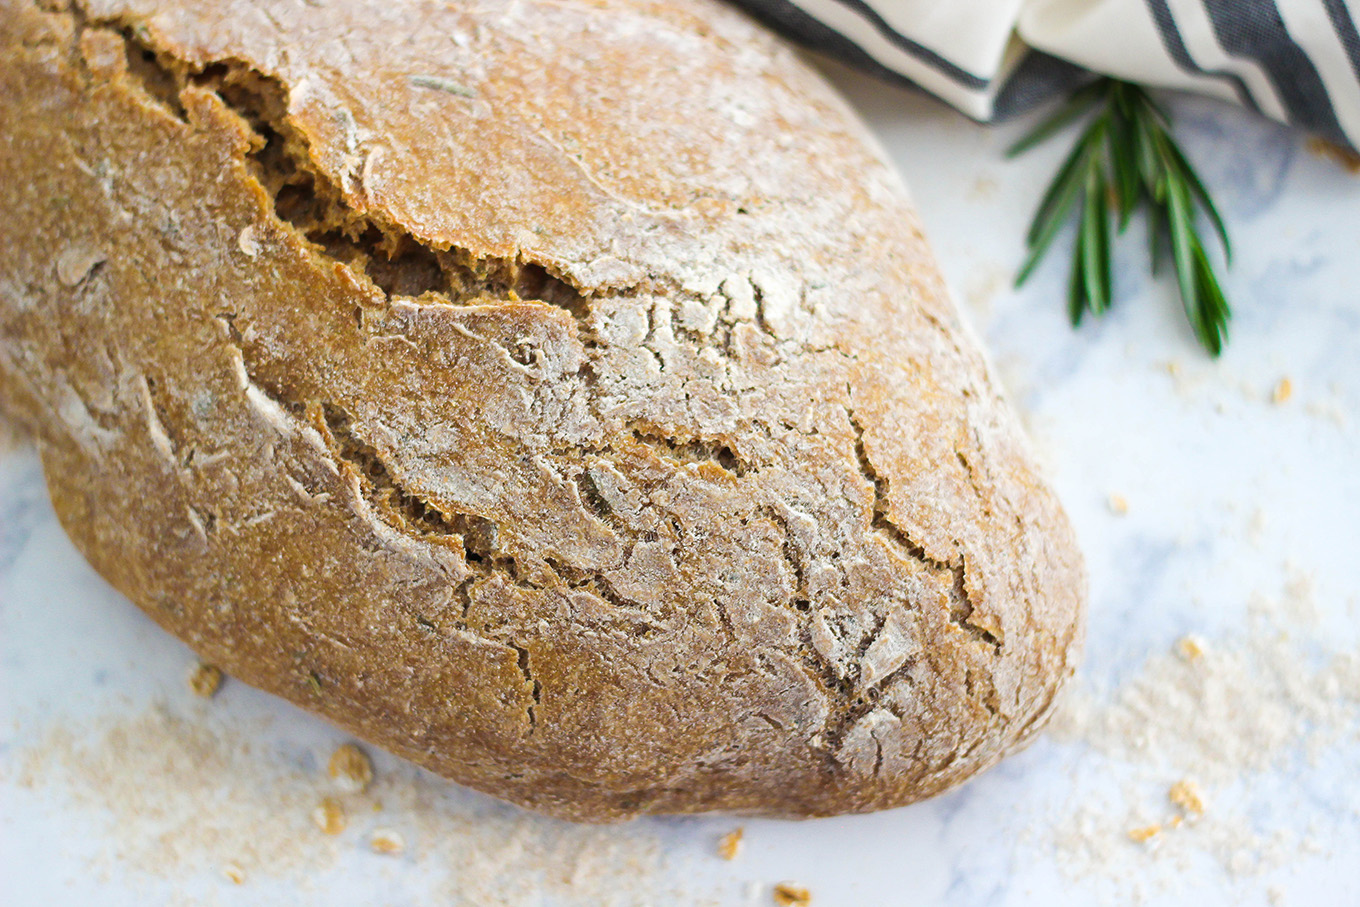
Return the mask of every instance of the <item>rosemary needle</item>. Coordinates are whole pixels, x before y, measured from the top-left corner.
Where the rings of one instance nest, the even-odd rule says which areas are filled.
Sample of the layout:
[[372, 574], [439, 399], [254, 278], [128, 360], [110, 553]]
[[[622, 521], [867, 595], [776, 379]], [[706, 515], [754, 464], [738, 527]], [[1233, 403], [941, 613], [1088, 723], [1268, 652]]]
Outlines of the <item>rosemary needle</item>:
[[1213, 357], [1221, 354], [1231, 313], [1200, 234], [1197, 219], [1201, 213], [1208, 219], [1222, 246], [1225, 262], [1231, 261], [1231, 248], [1225, 224], [1203, 183], [1171, 135], [1170, 118], [1141, 86], [1106, 77], [1077, 90], [1060, 108], [1009, 149], [1008, 156], [1017, 156], [1086, 117], [1087, 123], [1041, 199], [1026, 238], [1027, 256], [1015, 283], [1022, 286], [1042, 260], [1064, 225], [1076, 216], [1077, 230], [1068, 289], [1068, 316], [1075, 327], [1087, 312], [1099, 317], [1112, 304], [1111, 233], [1124, 233], [1136, 208], [1143, 207], [1148, 218], [1150, 263], [1154, 275], [1168, 245], [1186, 315], [1200, 343]]

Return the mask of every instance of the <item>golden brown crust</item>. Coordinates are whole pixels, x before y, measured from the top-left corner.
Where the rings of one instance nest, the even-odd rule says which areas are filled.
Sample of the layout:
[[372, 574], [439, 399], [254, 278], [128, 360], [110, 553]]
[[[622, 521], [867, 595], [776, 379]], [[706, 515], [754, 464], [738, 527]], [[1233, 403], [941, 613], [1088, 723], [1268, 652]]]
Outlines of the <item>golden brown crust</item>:
[[716, 809], [813, 816], [897, 806], [954, 785], [1023, 743], [1042, 721], [1076, 656], [1085, 580], [1070, 530], [946, 294], [901, 188], [843, 102], [788, 51], [738, 14], [705, 0], [492, 4], [221, 2], [85, 0], [77, 5], [0, 0], [0, 199], [0, 400], [35, 426], [58, 516], [101, 574], [212, 663], [449, 777], [534, 808], [579, 820]]

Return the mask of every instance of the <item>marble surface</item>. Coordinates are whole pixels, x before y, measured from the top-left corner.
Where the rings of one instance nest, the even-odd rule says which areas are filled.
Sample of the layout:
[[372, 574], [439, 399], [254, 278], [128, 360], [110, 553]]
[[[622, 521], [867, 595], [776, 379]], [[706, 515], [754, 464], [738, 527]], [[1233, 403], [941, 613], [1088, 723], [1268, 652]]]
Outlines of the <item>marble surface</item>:
[[[772, 904], [770, 883], [786, 879], [809, 887], [815, 905], [1160, 903], [1341, 904], [1360, 902], [1360, 690], [1346, 686], [1358, 673], [1319, 674], [1359, 648], [1360, 541], [1360, 179], [1310, 155], [1292, 133], [1205, 101], [1175, 103], [1187, 149], [1221, 202], [1237, 246], [1225, 287], [1236, 308], [1226, 355], [1211, 362], [1194, 346], [1169, 280], [1145, 277], [1141, 233], [1118, 248], [1115, 310], [1074, 333], [1064, 321], [1064, 267], [1050, 262], [1021, 293], [1009, 287], [1029, 211], [1063, 150], [1057, 145], [1011, 163], [1001, 153], [1022, 125], [982, 128], [925, 99], [833, 72], [907, 177], [954, 292], [986, 344], [1074, 521], [1090, 564], [1090, 631], [1080, 681], [1098, 718], [1081, 732], [1050, 736], [962, 789], [921, 805], [870, 816], [797, 823], [710, 818], [650, 820], [573, 839], [572, 879], [504, 886], [514, 903], [626, 903]], [[295, 859], [277, 859], [288, 838], [319, 835], [293, 808], [326, 791], [319, 767], [343, 735], [291, 707], [231, 681], [211, 703], [190, 697], [184, 679], [193, 658], [90, 571], [57, 528], [31, 452], [0, 454], [0, 902], [13, 905], [66, 903], [389, 904], [484, 902], [471, 877], [507, 880], [486, 866], [488, 854], [522, 853], [578, 833], [427, 778], [377, 754], [378, 775], [408, 784], [324, 846], [304, 840]], [[1165, 658], [1187, 634], [1234, 667], [1211, 702], [1188, 699], [1186, 736], [1210, 734], [1196, 747], [1138, 754], [1115, 719], [1133, 712], [1149, 659]], [[1165, 800], [1169, 786], [1185, 777], [1199, 784], [1205, 815], [1139, 845], [1126, 832], [1180, 813]], [[1299, 699], [1262, 700], [1260, 692], [1295, 682], [1319, 681], [1322, 711], [1294, 716]], [[404, 831], [409, 849], [399, 857], [370, 854], [362, 834], [377, 822]], [[186, 743], [157, 762], [137, 750], [149, 719]], [[170, 786], [201, 770], [202, 799], [185, 814], [155, 807], [184, 797]], [[728, 863], [714, 855], [717, 837], [741, 824], [746, 832], [742, 856]], [[1217, 758], [1216, 732], [1224, 753], [1263, 748], [1243, 765]], [[312, 782], [299, 794], [260, 766]], [[188, 746], [205, 733], [224, 744], [216, 755]], [[1286, 376], [1294, 393], [1279, 404], [1271, 396]], [[1274, 660], [1264, 667], [1244, 657], [1265, 647]], [[1260, 604], [1294, 597], [1291, 615]], [[1127, 514], [1115, 513], [1110, 495], [1127, 500]]]

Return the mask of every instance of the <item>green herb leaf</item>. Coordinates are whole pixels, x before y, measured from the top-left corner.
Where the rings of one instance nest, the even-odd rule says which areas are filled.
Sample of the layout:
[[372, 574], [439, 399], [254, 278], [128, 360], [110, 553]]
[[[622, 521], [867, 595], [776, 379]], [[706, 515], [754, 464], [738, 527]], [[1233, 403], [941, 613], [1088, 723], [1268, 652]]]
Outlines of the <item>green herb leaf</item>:
[[1068, 293], [1068, 314], [1070, 322], [1074, 328], [1079, 325], [1087, 308], [1085, 295], [1083, 246], [1084, 234], [1079, 232], [1075, 251], [1072, 260], [1070, 271]]
[[1193, 249], [1197, 240], [1190, 222], [1191, 203], [1182, 183], [1168, 182], [1167, 193], [1171, 245], [1176, 276], [1185, 310], [1197, 335], [1201, 334], [1200, 309], [1198, 297], [1199, 283], [1195, 278], [1195, 270]]
[[1173, 162], [1179, 176], [1183, 178], [1211, 221], [1221, 241], [1226, 261], [1231, 261], [1231, 246], [1225, 224], [1206, 189], [1177, 144], [1168, 134], [1162, 133], [1166, 156]]
[[1065, 224], [1082, 188], [1082, 165], [1086, 151], [1080, 148], [1082, 153], [1071, 158], [1052, 185], [1033, 222], [1027, 242], [1030, 248], [1029, 256], [1016, 278], [1017, 287], [1025, 282], [1038, 264], [1061, 228]]
[[1141, 182], [1133, 124], [1127, 114], [1129, 106], [1121, 102], [1117, 109], [1119, 115], [1112, 116], [1107, 134], [1108, 152], [1116, 187], [1119, 212], [1119, 232], [1124, 233], [1138, 201]]
[[1098, 80], [1074, 92], [1054, 114], [1011, 146], [1006, 153], [1006, 157], [1015, 157], [1040, 144], [1059, 132], [1066, 126], [1078, 119], [1100, 100], [1104, 89], [1103, 80]]
[[1209, 221], [1222, 244], [1225, 261], [1232, 260], [1227, 228], [1206, 187], [1170, 134], [1170, 117], [1141, 86], [1106, 78], [1082, 88], [1051, 116], [1009, 149], [1012, 156], [1035, 146], [1086, 115], [1091, 117], [1041, 199], [1026, 237], [1027, 255], [1015, 282], [1018, 287], [1029, 278], [1075, 210], [1077, 229], [1068, 289], [1068, 315], [1075, 327], [1087, 311], [1101, 316], [1113, 303], [1111, 223], [1123, 234], [1135, 209], [1144, 208], [1148, 222], [1148, 247], [1152, 273], [1158, 272], [1163, 245], [1169, 240], [1177, 283], [1187, 318], [1199, 342], [1213, 356], [1221, 354], [1231, 310], [1206, 252], [1196, 221], [1201, 212]]
[[1198, 298], [1202, 308], [1201, 326], [1197, 333], [1202, 343], [1215, 357], [1221, 353], [1226, 336], [1229, 307], [1202, 245], [1197, 242], [1194, 249]]
[[1148, 228], [1148, 240], [1150, 267], [1150, 273], [1155, 276], [1160, 273], [1160, 265], [1163, 252], [1163, 245], [1166, 239], [1163, 213], [1157, 209], [1149, 209], [1146, 213]]
[[1091, 139], [1099, 124], [1092, 124], [1076, 145], [1060, 167], [1045, 195], [1041, 200], [1026, 238], [1027, 243], [1034, 245], [1041, 234], [1048, 232], [1047, 225], [1061, 199], [1071, 192], [1074, 187], [1079, 188], [1084, 175], [1084, 168], [1093, 150]]
[[1087, 228], [1091, 235], [1087, 247], [1087, 264], [1088, 306], [1095, 315], [1103, 314], [1110, 306], [1113, 296], [1110, 245], [1110, 228], [1109, 189], [1103, 174], [1093, 160], [1087, 186]]

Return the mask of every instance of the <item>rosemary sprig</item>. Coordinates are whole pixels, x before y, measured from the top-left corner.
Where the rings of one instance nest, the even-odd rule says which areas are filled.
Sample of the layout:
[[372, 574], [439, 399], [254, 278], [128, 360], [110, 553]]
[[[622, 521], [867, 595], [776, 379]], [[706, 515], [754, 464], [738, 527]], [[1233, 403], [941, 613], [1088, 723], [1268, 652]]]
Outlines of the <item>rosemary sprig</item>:
[[1028, 255], [1015, 281], [1018, 287], [1028, 279], [1074, 212], [1078, 226], [1069, 282], [1068, 314], [1075, 327], [1087, 311], [1099, 317], [1112, 303], [1111, 242], [1112, 224], [1122, 235], [1140, 204], [1147, 212], [1151, 268], [1155, 275], [1165, 246], [1169, 245], [1182, 302], [1197, 339], [1212, 356], [1221, 354], [1231, 313], [1198, 230], [1197, 214], [1205, 214], [1222, 244], [1225, 262], [1231, 262], [1231, 249], [1226, 227], [1208, 192], [1170, 133], [1169, 115], [1140, 86], [1106, 77], [1077, 90], [1058, 110], [1009, 149], [1011, 158], [1053, 137], [1069, 125], [1085, 118], [1089, 120], [1039, 203], [1026, 239]]

